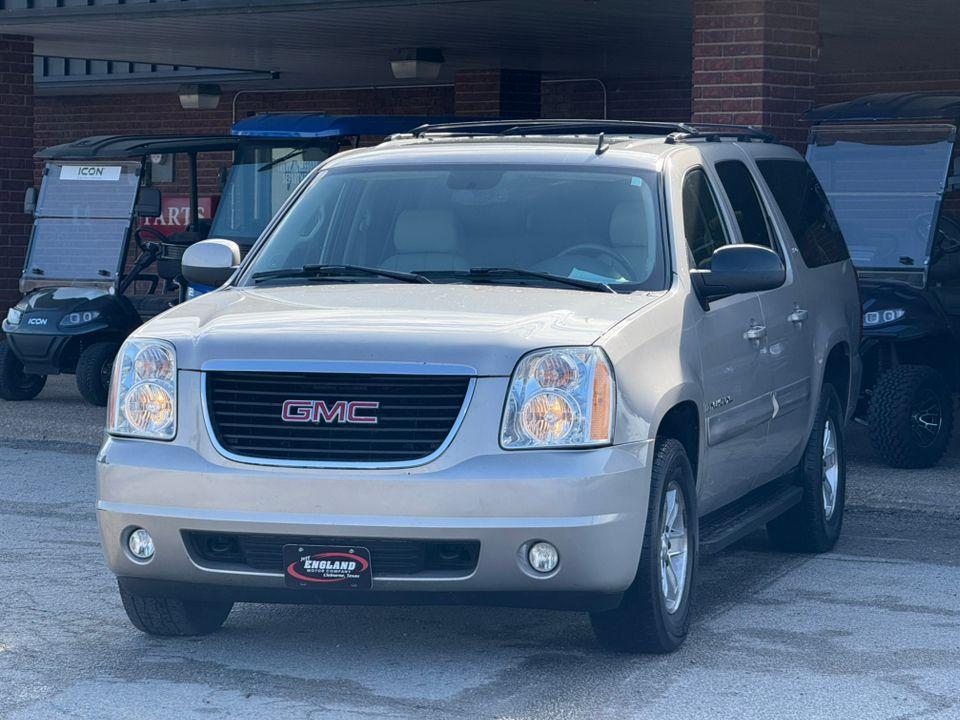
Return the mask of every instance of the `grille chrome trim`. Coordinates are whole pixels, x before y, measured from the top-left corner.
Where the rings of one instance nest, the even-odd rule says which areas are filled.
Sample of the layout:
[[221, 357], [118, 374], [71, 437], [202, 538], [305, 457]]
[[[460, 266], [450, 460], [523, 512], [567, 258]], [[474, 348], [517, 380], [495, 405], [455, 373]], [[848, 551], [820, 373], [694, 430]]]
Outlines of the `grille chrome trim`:
[[[213, 427], [208, 403], [207, 372], [201, 370], [201, 410], [208, 437], [212, 445], [220, 455], [232, 461], [247, 465], [282, 467], [330, 469], [343, 468], [378, 469], [410, 468], [425, 465], [433, 461], [445, 452], [458, 432], [473, 398], [477, 378], [473, 376], [468, 378], [467, 388], [459, 411], [447, 435], [441, 444], [429, 455], [411, 460], [379, 462], [373, 461], [321, 461], [261, 458], [236, 454], [225, 448], [219, 441]], [[265, 369], [263, 365], [245, 365], [243, 371], [278, 371], [276, 366]], [[443, 366], [422, 365], [417, 367], [422, 369], [417, 372], [407, 373], [412, 376], [431, 373], [432, 368]], [[355, 372], [371, 374], [389, 374], [385, 372], [377, 372], [370, 363], [369, 369], [360, 370]], [[299, 372], [313, 372], [312, 367], [309, 371], [302, 365], [297, 365]], [[337, 371], [342, 372], [344, 367], [341, 363]], [[293, 368], [288, 365], [284, 369], [289, 371]], [[238, 369], [235, 365], [232, 370]]]

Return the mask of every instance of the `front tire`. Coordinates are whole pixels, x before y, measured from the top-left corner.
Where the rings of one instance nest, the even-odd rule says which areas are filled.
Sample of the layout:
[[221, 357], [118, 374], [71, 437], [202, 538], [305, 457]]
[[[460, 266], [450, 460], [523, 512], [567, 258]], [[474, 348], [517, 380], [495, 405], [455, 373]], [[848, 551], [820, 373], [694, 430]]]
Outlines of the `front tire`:
[[667, 653], [676, 650], [683, 642], [688, 632], [691, 619], [691, 595], [698, 559], [698, 522], [695, 485], [692, 468], [683, 445], [675, 439], [657, 440], [652, 472], [649, 505], [640, 562], [635, 580], [626, 592], [620, 606], [612, 610], [591, 614], [591, 622], [597, 638], [604, 647], [620, 652]]
[[120, 594], [124, 609], [131, 623], [139, 630], [150, 635], [163, 636], [194, 636], [211, 634], [221, 627], [232, 610], [233, 602], [191, 602], [173, 598], [155, 598], [139, 596], [126, 591], [120, 584]]
[[844, 417], [837, 393], [830, 384], [825, 384], [821, 393], [814, 425], [798, 469], [803, 495], [800, 503], [781, 516], [766, 524], [768, 536], [775, 547], [785, 551], [821, 553], [832, 549], [840, 536], [845, 505], [845, 483], [846, 479], [845, 448], [843, 431]]
[[953, 401], [944, 376], [932, 367], [917, 365], [903, 365], [887, 371], [880, 376], [873, 391], [868, 412], [868, 423], [872, 445], [886, 463], [895, 468], [925, 468], [934, 466], [942, 459], [949, 443], [953, 425]]
[[28, 374], [24, 372], [24, 367], [7, 341], [4, 339], [0, 341], [0, 398], [10, 401], [24, 401], [33, 399], [39, 394], [45, 385], [47, 376]]
[[83, 350], [78, 359], [76, 370], [76, 383], [81, 396], [90, 404], [96, 406], [106, 406], [109, 392], [109, 386], [113, 363], [119, 349], [119, 345], [113, 342], [97, 342]]

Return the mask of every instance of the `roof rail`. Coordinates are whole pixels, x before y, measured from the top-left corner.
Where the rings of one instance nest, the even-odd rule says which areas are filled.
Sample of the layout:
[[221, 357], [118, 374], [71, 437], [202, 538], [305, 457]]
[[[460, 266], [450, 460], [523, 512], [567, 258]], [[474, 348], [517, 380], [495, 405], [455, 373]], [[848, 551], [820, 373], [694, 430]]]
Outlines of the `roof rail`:
[[666, 136], [665, 142], [672, 144], [697, 140], [715, 142], [727, 137], [740, 141], [778, 142], [776, 137], [749, 126], [680, 123], [676, 122], [651, 122], [647, 121], [582, 119], [578, 120], [553, 119], [512, 120], [491, 119], [484, 120], [431, 124], [425, 124], [413, 129], [410, 134], [417, 138], [433, 135], [448, 137], [549, 135], [641, 135]]

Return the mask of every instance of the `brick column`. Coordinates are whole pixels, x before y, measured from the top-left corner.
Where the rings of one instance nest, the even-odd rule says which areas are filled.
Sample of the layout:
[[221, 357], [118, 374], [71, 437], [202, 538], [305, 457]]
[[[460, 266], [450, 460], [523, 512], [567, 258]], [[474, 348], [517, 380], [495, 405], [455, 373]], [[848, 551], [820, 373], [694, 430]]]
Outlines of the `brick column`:
[[806, 131], [797, 118], [814, 104], [816, 66], [819, 55], [819, 26], [820, 0], [694, 0], [693, 89], [693, 121], [756, 125], [774, 133], [789, 143], [801, 146], [806, 142]]
[[32, 219], [23, 213], [24, 192], [33, 182], [33, 40], [29, 37], [0, 34], [0, 312], [4, 312], [19, 299], [18, 282], [21, 272]]
[[461, 116], [518, 118], [539, 118], [541, 114], [541, 79], [540, 72], [502, 69], [491, 70], [461, 70], [455, 74], [455, 114]]

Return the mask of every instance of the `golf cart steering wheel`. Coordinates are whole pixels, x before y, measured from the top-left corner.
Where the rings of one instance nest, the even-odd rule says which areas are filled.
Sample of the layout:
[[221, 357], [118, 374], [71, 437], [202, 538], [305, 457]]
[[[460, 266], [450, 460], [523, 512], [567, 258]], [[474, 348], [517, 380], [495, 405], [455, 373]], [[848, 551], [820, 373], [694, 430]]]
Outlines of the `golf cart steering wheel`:
[[154, 228], [149, 226], [139, 226], [134, 232], [134, 239], [139, 249], [144, 252], [150, 252], [152, 251], [147, 241], [143, 239], [142, 234], [145, 233], [154, 237], [158, 242], [162, 243], [166, 242], [166, 236], [162, 233]]
[[[941, 214], [937, 227], [932, 248], [931, 260], [935, 260], [940, 255], [960, 252], [960, 223], [945, 214]], [[927, 239], [933, 217], [932, 213], [925, 213], [915, 218], [915, 230], [920, 237]]]
[[625, 259], [620, 255], [607, 246], [597, 243], [582, 243], [570, 247], [558, 253], [557, 257], [562, 257], [567, 255], [576, 254], [582, 250], [593, 251], [607, 257], [612, 260], [619, 270], [623, 272], [623, 278], [630, 278], [633, 274], [633, 270]]

